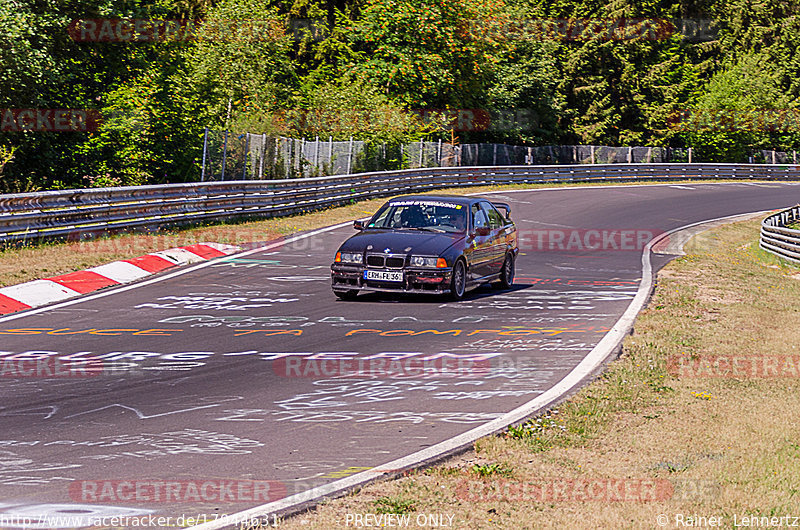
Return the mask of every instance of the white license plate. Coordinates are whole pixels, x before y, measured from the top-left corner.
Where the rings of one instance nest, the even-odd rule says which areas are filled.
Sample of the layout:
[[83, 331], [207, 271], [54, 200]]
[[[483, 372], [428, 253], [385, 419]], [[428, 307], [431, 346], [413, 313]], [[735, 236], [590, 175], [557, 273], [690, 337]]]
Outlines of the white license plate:
[[400, 271], [390, 271], [368, 270], [364, 270], [364, 278], [367, 280], [388, 281], [393, 282], [403, 282], [403, 273]]

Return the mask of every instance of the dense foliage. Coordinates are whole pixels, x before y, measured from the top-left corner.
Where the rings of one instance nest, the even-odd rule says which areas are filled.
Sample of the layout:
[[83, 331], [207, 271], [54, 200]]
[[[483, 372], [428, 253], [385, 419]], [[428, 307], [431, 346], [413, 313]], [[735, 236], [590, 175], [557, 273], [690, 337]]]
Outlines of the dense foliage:
[[[294, 136], [356, 137], [367, 141], [395, 144], [420, 138], [538, 144], [637, 145], [691, 147], [706, 161], [744, 161], [754, 149], [800, 149], [800, 0], [765, 0], [757, 4], [744, 0], [301, 0], [0, 0], [0, 112], [18, 109], [95, 109], [103, 117], [98, 129], [64, 132], [22, 129], [4, 114], [0, 128], [0, 191], [172, 182], [198, 179], [204, 127]], [[137, 41], [111, 38], [80, 39], [68, 30], [80, 19], [182, 20], [198, 22], [191, 35]], [[479, 116], [511, 116], [505, 127], [454, 127], [458, 108]], [[214, 26], [210, 21], [239, 21], [239, 26]]]

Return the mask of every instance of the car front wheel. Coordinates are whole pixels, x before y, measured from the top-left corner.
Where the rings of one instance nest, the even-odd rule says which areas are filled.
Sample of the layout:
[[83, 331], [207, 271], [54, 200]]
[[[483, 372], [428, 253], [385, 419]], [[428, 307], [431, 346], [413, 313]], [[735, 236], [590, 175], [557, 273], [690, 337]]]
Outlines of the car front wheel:
[[450, 290], [450, 297], [454, 300], [459, 300], [463, 299], [466, 289], [466, 268], [463, 260], [459, 259], [456, 262], [453, 268]]

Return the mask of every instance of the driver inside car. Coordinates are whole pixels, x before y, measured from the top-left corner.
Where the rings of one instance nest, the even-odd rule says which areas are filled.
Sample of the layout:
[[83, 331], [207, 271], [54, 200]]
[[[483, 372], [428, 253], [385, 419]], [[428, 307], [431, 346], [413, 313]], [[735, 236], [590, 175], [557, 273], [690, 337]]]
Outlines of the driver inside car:
[[457, 231], [462, 232], [466, 229], [466, 214], [462, 213], [460, 214], [455, 214], [452, 218], [452, 224], [456, 229]]
[[416, 205], [412, 205], [403, 210], [400, 215], [400, 226], [405, 228], [414, 227], [423, 227], [427, 225], [427, 219], [420, 206]]

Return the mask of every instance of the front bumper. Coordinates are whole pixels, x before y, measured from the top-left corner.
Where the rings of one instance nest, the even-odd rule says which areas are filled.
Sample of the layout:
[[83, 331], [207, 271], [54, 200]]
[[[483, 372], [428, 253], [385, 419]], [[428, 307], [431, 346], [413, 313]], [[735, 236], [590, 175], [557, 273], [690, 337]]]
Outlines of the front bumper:
[[335, 263], [331, 267], [332, 290], [337, 291], [347, 291], [351, 290], [366, 291], [412, 293], [434, 293], [445, 294], [450, 292], [452, 269], [448, 268], [434, 269], [412, 268], [408, 267], [401, 269], [369, 269], [378, 270], [403, 271], [403, 282], [395, 282], [368, 280], [364, 278], [364, 272], [368, 267]]

